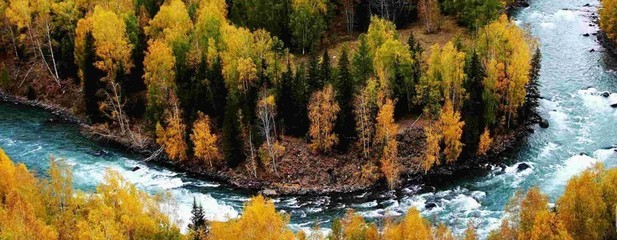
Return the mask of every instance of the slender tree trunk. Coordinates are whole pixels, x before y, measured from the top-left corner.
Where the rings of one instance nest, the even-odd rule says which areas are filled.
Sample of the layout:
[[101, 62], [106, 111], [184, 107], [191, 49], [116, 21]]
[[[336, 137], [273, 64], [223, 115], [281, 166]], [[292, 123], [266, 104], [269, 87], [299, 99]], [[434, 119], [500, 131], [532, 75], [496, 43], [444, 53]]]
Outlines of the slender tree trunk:
[[7, 28], [9, 32], [10, 37], [11, 35], [11, 40], [13, 45], [16, 57], [18, 61], [20, 60], [19, 55], [17, 44], [14, 33], [12, 27], [8, 24], [6, 24]]
[[[48, 43], [49, 51], [50, 52], [53, 66], [53, 68], [56, 80], [57, 79], [59, 79], [59, 76], [56, 63], [53, 49], [51, 41], [51, 33], [48, 22], [47, 24], [46, 22], [46, 30]], [[59, 85], [59, 82], [58, 83]]]

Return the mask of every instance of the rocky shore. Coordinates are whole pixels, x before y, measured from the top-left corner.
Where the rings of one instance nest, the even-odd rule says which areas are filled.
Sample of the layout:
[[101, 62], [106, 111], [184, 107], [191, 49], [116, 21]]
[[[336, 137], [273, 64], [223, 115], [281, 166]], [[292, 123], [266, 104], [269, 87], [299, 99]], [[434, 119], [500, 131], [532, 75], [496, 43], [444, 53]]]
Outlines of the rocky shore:
[[[288, 151], [279, 164], [281, 169], [278, 175], [260, 173], [257, 177], [253, 176], [245, 166], [241, 166], [236, 169], [228, 169], [222, 162], [213, 168], [197, 167], [193, 164], [172, 162], [163, 156], [152, 158], [154, 164], [160, 165], [176, 171], [182, 171], [196, 177], [200, 177], [220, 182], [224, 186], [244, 191], [257, 192], [270, 196], [285, 195], [318, 195], [361, 192], [386, 188], [385, 180], [378, 178], [367, 179], [358, 173], [363, 171], [361, 165], [367, 160], [357, 151], [349, 151], [345, 154], [335, 153], [325, 156], [315, 156], [306, 149], [304, 139], [285, 137], [284, 143]], [[453, 164], [437, 166], [426, 173], [417, 170], [413, 163], [419, 161], [423, 153], [425, 137], [421, 127], [413, 126], [403, 129], [398, 135], [400, 154], [400, 160], [403, 164], [402, 180], [403, 184], [411, 182], [415, 183], [436, 184], [469, 175], [470, 172], [490, 169], [491, 165], [499, 164], [503, 157], [523, 143], [529, 133], [534, 130], [530, 126], [543, 122], [537, 115], [506, 135], [495, 136], [494, 143], [486, 156], [459, 161]], [[137, 146], [127, 139], [109, 134], [101, 134], [84, 119], [75, 115], [67, 109], [54, 105], [7, 94], [0, 90], [0, 103], [19, 104], [43, 109], [50, 112], [53, 117], [47, 121], [58, 121], [80, 125], [84, 135], [100, 143], [115, 147], [123, 150], [141, 154], [145, 159], [154, 153], [159, 148], [150, 140], [146, 146]]]

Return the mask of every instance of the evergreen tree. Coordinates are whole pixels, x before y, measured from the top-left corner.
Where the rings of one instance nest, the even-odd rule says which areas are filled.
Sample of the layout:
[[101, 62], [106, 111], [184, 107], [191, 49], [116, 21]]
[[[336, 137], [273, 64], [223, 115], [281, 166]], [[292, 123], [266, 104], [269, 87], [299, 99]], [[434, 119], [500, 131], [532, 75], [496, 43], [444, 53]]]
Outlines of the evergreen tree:
[[412, 91], [413, 85], [406, 79], [412, 79], [405, 75], [403, 68], [398, 60], [394, 64], [394, 73], [392, 78], [393, 94], [394, 98], [397, 100], [395, 106], [395, 118], [399, 118], [410, 112], [412, 97]]
[[282, 119], [286, 130], [290, 130], [295, 127], [291, 126], [297, 123], [294, 115], [297, 110], [296, 102], [294, 100], [294, 90], [293, 86], [294, 82], [294, 78], [292, 70], [290, 60], [287, 63], [287, 70], [282, 73], [281, 80], [280, 94], [278, 97], [278, 101], [277, 105], [278, 107], [279, 115]]
[[477, 53], [468, 54], [465, 66], [465, 72], [467, 77], [464, 83], [464, 87], [468, 93], [469, 98], [464, 103], [462, 113], [462, 117], [465, 123], [463, 130], [462, 141], [464, 145], [463, 152], [464, 156], [471, 156], [477, 152], [479, 141], [480, 143], [480, 135], [484, 132], [485, 124], [483, 116], [484, 116], [484, 108], [482, 96], [483, 89], [482, 82], [484, 78], [484, 70]]
[[[411, 69], [410, 82], [410, 86], [414, 86], [419, 82], [422, 75], [422, 63], [423, 59], [422, 58], [423, 50], [419, 43], [415, 39], [415, 38], [412, 32], [408, 40], [408, 44], [410, 48], [411, 54], [413, 60], [413, 64]], [[416, 93], [414, 88], [412, 87], [410, 91], [411, 95], [415, 96]], [[411, 105], [411, 101], [409, 104]]]
[[228, 95], [227, 101], [223, 123], [223, 147], [224, 157], [227, 161], [227, 165], [232, 168], [237, 166], [244, 160], [243, 147], [243, 143], [241, 135], [240, 124], [239, 119], [238, 121], [239, 105], [238, 100], [236, 95]]
[[210, 107], [212, 110], [212, 116], [219, 119], [219, 126], [223, 125], [222, 124], [223, 116], [225, 112], [226, 100], [227, 100], [228, 92], [225, 85], [224, 78], [222, 72], [222, 68], [221, 61], [219, 57], [217, 58], [210, 67], [208, 73], [207, 77], [209, 86], [209, 91], [208, 95], [211, 102]]
[[364, 86], [369, 77], [373, 74], [373, 62], [369, 47], [365, 37], [361, 35], [360, 40], [360, 45], [355, 53], [352, 58], [352, 70], [355, 83], [356, 86]]
[[523, 123], [522, 122], [530, 120], [535, 120], [535, 110], [539, 105], [538, 100], [540, 97], [539, 86], [540, 88], [539, 77], [539, 73], [541, 66], [541, 52], [539, 48], [536, 48], [531, 64], [531, 69], [529, 75], [529, 81], [526, 87], [526, 93], [525, 102], [523, 106], [520, 110], [519, 118], [519, 122]]
[[340, 109], [335, 126], [335, 131], [340, 138], [340, 142], [339, 146], [344, 150], [346, 150], [349, 144], [355, 136], [355, 118], [353, 110], [353, 101], [355, 89], [349, 66], [349, 60], [347, 50], [343, 49], [340, 56], [338, 64], [338, 79], [336, 83], [337, 102], [339, 103]]
[[324, 84], [332, 83], [332, 67], [331, 67], [329, 54], [327, 49], [323, 51], [322, 61], [320, 67], [320, 76], [318, 88], [319, 89], [323, 88]]
[[191, 223], [189, 224], [189, 228], [194, 231], [198, 232], [200, 228], [205, 227], [205, 217], [204, 213], [203, 208], [200, 203], [198, 204], [195, 197], [194, 196], [193, 203], [193, 204], [191, 212], [192, 216], [191, 217]]
[[95, 68], [93, 64], [96, 58], [94, 50], [94, 39], [91, 33], [88, 33], [86, 37], [85, 43], [85, 47], [83, 69], [83, 88], [86, 111], [86, 113], [92, 122], [98, 122], [102, 121], [99, 109], [99, 101], [101, 100], [97, 93], [102, 86], [102, 84], [99, 80], [103, 73], [99, 70]]
[[311, 54], [309, 58], [309, 60], [307, 72], [307, 80], [309, 89], [309, 93], [320, 90], [323, 86], [323, 85], [321, 81], [321, 76], [319, 63], [315, 54]]
[[293, 88], [293, 102], [296, 107], [293, 114], [294, 122], [293, 128], [292, 128], [290, 133], [298, 136], [306, 134], [308, 130], [309, 125], [308, 112], [308, 102], [310, 93], [308, 87], [307, 80], [305, 72], [305, 67], [302, 63], [298, 69], [292, 86]]

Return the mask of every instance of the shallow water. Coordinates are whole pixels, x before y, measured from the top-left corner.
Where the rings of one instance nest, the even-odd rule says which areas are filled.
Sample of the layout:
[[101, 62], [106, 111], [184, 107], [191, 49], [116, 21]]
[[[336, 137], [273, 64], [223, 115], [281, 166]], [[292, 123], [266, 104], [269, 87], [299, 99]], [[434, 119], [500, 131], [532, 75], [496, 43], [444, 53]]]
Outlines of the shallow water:
[[[617, 111], [609, 106], [617, 100], [617, 75], [612, 69], [617, 69], [614, 59], [604, 52], [593, 36], [585, 38], [582, 34], [596, 32], [596, 27], [590, 27], [590, 14], [596, 11], [597, 1], [591, 2], [592, 7], [583, 7], [588, 1], [532, 0], [530, 7], [516, 13], [517, 24], [529, 29], [539, 42], [543, 56], [540, 81], [543, 99], [540, 103], [540, 114], [550, 122], [550, 129], [541, 129], [536, 127], [536, 131], [521, 148], [506, 159], [507, 168], [493, 167], [493, 170], [462, 179], [454, 179], [452, 184], [436, 187], [409, 185], [397, 191], [380, 191], [349, 195], [338, 195], [307, 197], [286, 197], [274, 199], [278, 209], [291, 214], [291, 226], [296, 229], [310, 227], [317, 223], [328, 228], [331, 217], [343, 215], [346, 208], [353, 208], [371, 221], [401, 215], [411, 207], [416, 207], [428, 218], [444, 222], [460, 233], [470, 219], [479, 225], [479, 232], [484, 236], [499, 224], [504, 206], [516, 190], [538, 186], [554, 200], [560, 196], [567, 180], [597, 162], [602, 162], [609, 167], [617, 165], [617, 155], [613, 147], [617, 142]], [[102, 179], [105, 169], [109, 168], [118, 171], [127, 179], [148, 192], [169, 191], [177, 200], [178, 208], [174, 216], [184, 227], [190, 217], [190, 208], [194, 198], [203, 203], [208, 219], [221, 220], [237, 216], [244, 202], [251, 197], [246, 193], [230, 189], [215, 182], [201, 180], [154, 165], [140, 162], [140, 157], [120, 152], [109, 147], [99, 145], [81, 136], [76, 126], [67, 124], [50, 124], [45, 121], [52, 116], [42, 110], [0, 103], [0, 145], [14, 161], [21, 162], [44, 177], [50, 155], [63, 158], [73, 167], [75, 187], [90, 192]], [[521, 161], [530, 164], [531, 168], [520, 172], [516, 170]], [[599, 95], [605, 91], [613, 94], [608, 99]], [[432, 210], [424, 208], [427, 203], [437, 204]], [[97, 157], [94, 153], [104, 149], [105, 154]], [[133, 172], [134, 166], [140, 166], [140, 170]]]

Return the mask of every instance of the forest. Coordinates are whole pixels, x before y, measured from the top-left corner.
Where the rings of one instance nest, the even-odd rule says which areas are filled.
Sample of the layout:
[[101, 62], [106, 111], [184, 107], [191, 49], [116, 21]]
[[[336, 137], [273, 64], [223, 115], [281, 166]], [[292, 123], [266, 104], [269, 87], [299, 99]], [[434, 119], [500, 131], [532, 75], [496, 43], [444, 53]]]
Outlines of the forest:
[[[540, 51], [537, 40], [508, 16], [522, 1], [508, 0], [51, 0], [0, 0], [0, 92], [62, 107], [87, 122], [89, 134], [123, 144], [136, 151], [147, 150], [157, 160], [197, 172], [262, 183], [259, 188], [321, 189], [333, 185], [396, 188], [405, 182], [405, 176], [427, 174], [440, 166], [461, 164], [498, 154], [511, 136], [528, 130], [527, 126], [538, 122]], [[342, 219], [332, 219], [331, 231], [321, 231], [317, 225], [309, 232], [289, 229], [290, 215], [277, 211], [272, 201], [259, 194], [244, 205], [241, 217], [224, 222], [207, 221], [200, 203], [195, 201], [188, 233], [183, 233], [173, 218], [176, 203], [168, 193], [148, 194], [124, 179], [119, 173], [107, 169], [104, 181], [91, 194], [73, 189], [71, 168], [61, 160], [51, 159], [48, 173], [33, 173], [22, 164], [16, 164], [0, 150], [0, 239], [467, 239], [480, 239], [473, 221], [462, 234], [455, 233], [444, 224], [424, 218], [413, 207], [401, 218], [387, 218], [372, 223], [350, 209]], [[598, 165], [569, 180], [563, 195], [553, 202], [538, 188], [516, 193], [507, 206], [501, 225], [486, 237], [490, 239], [616, 239], [614, 207], [617, 203], [617, 170]], [[599, 24], [608, 39], [617, 44], [617, 0], [602, 0]]]
[[[392, 188], [400, 184], [399, 176], [404, 173], [422, 174], [441, 164], [456, 164], [457, 160], [482, 157], [504, 142], [498, 137], [510, 135], [527, 124], [534, 114], [540, 55], [534, 39], [510, 20], [505, 13], [518, 2], [497, 0], [481, 1], [424, 0], [418, 1], [291, 0], [281, 1], [253, 0], [171, 0], [57, 1], [9, 0], [1, 4], [4, 34], [2, 46], [4, 60], [1, 86], [6, 92], [60, 105], [90, 121], [92, 134], [125, 143], [132, 149], [152, 149], [153, 158], [164, 158], [186, 169], [208, 173], [223, 172], [227, 175], [266, 182], [266, 187], [297, 183], [307, 185], [312, 179], [294, 179], [303, 164], [310, 162], [318, 166], [303, 168], [320, 179], [341, 179], [338, 184], [358, 183], [367, 187], [382, 181]], [[422, 36], [440, 36], [441, 28], [449, 23], [460, 29], [454, 38], [430, 45], [417, 39], [412, 32], [404, 39], [399, 31], [415, 24]], [[414, 142], [415, 154], [399, 152], [401, 133], [411, 128], [417, 129], [420, 140]], [[362, 173], [349, 176], [360, 167]]]

